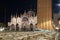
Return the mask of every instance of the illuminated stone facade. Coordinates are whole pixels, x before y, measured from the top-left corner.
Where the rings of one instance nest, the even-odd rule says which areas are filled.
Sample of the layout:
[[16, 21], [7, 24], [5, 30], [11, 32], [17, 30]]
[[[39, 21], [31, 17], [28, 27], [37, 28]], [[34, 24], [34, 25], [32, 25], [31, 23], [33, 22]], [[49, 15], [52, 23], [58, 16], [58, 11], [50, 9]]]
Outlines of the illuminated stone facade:
[[[28, 29], [29, 30], [30, 28], [30, 31], [32, 26], [33, 30], [35, 30], [37, 23], [37, 16], [36, 16], [34, 11], [30, 11], [26, 12], [26, 11], [22, 14], [24, 15], [17, 16], [17, 13], [16, 16], [11, 16], [11, 22], [8, 22], [8, 26], [11, 28], [8, 29], [12, 30], [12, 29], [16, 30], [18, 26], [19, 31], [20, 30], [21, 30], [24, 29], [22, 30], [26, 29], [24, 30]], [[33, 16], [32, 17], [32, 15], [33, 15]]]

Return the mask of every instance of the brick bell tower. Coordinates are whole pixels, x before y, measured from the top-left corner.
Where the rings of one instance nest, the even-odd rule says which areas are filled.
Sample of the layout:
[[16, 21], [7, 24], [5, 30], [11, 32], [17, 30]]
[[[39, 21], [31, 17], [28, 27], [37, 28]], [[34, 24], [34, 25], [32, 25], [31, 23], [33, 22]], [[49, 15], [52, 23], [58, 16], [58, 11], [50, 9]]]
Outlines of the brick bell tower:
[[37, 17], [38, 21], [37, 19], [38, 22], [37, 27], [41, 29], [52, 30], [53, 30], [52, 23], [52, 0], [37, 0]]

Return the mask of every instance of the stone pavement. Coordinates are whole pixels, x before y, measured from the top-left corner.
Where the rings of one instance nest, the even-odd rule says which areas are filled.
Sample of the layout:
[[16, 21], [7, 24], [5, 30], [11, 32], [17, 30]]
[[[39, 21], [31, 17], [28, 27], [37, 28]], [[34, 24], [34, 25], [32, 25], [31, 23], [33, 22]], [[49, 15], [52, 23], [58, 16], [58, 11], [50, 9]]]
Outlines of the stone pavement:
[[33, 32], [1, 32], [0, 35], [0, 40], [55, 40], [55, 32], [45, 32], [35, 31]]

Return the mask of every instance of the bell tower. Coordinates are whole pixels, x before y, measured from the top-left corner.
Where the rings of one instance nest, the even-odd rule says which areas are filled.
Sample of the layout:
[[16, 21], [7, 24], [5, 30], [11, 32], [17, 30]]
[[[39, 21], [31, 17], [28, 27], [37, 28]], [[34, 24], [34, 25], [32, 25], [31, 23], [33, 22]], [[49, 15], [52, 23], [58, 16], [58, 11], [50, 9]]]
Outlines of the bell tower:
[[37, 27], [41, 29], [53, 30], [52, 23], [52, 0], [37, 0], [37, 17], [38, 21], [37, 19], [38, 22]]

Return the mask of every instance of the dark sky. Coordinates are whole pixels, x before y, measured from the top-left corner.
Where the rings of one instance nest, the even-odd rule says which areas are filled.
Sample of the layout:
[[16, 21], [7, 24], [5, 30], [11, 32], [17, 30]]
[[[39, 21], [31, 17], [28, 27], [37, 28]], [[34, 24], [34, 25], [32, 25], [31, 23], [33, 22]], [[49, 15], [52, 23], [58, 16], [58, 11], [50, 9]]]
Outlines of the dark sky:
[[[24, 10], [31, 9], [29, 8], [36, 9], [37, 7], [37, 0], [0, 0], [0, 22], [5, 22], [3, 21], [8, 22], [10, 19], [11, 12], [12, 14], [16, 14], [16, 11], [17, 13], [18, 14], [23, 13]], [[18, 10], [19, 11], [17, 11], [17, 10]]]
[[[8, 22], [10, 19], [11, 13], [14, 14], [16, 14], [17, 11], [17, 14], [23, 13], [24, 10], [31, 9], [29, 8], [36, 9], [37, 7], [37, 0], [0, 0], [0, 22], [5, 22], [3, 21]], [[60, 3], [59, 0], [52, 0], [52, 13], [58, 13], [60, 9], [60, 7], [56, 6], [58, 5], [55, 5]], [[17, 10], [18, 8], [18, 12]]]
[[60, 9], [60, 7], [59, 7], [55, 4], [59, 4], [59, 0], [52, 0], [52, 12], [54, 13], [58, 13]]
[[0, 0], [1, 5], [0, 6], [3, 7], [14, 8], [18, 8], [16, 7], [20, 8], [22, 7], [26, 8], [30, 6], [33, 6], [34, 9], [36, 2], [36, 0], [2, 0], [1, 2]]

